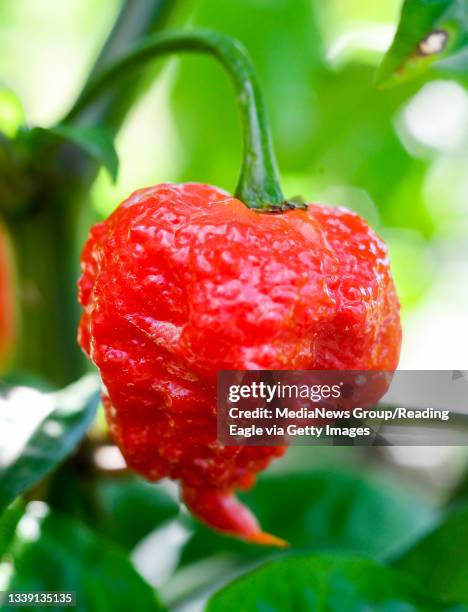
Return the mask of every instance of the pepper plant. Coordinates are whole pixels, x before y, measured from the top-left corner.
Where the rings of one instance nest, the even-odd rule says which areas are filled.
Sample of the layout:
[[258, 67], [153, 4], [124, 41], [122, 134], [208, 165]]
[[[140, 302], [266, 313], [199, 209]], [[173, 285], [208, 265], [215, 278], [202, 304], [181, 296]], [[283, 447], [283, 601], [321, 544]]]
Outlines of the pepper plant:
[[[215, 57], [230, 74], [239, 104], [245, 153], [235, 197], [205, 185], [165, 186], [139, 192], [107, 220], [94, 228], [84, 253], [80, 297], [84, 309], [79, 342], [99, 367], [109, 395], [105, 399], [113, 433], [133, 468], [151, 478], [167, 474], [184, 481], [186, 502], [208, 525], [267, 545], [281, 542], [261, 533], [239, 505], [225, 523], [223, 499], [201, 496], [190, 469], [172, 473], [143, 459], [147, 450], [136, 435], [134, 448], [125, 441], [128, 430], [116, 417], [121, 389], [129, 383], [129, 363], [114, 365], [100, 348], [110, 347], [106, 333], [116, 331], [112, 310], [121, 298], [138, 299], [124, 276], [110, 277], [101, 289], [107, 293], [100, 303], [95, 274], [109, 274], [102, 261], [117, 262], [128, 274], [141, 245], [138, 240], [124, 244], [128, 236], [111, 229], [120, 224], [127, 209], [143, 200], [142, 215], [149, 213], [144, 230], [165, 229], [153, 211], [168, 205], [165, 220], [177, 221], [177, 205], [185, 228], [202, 235], [205, 225], [193, 222], [208, 209], [207, 226], [223, 212], [226, 226], [250, 227], [245, 237], [264, 232], [254, 246], [268, 251], [278, 236], [301, 227], [302, 235], [330, 219], [343, 233], [326, 237], [336, 242], [335, 251], [315, 254], [322, 260], [346, 258], [346, 245], [369, 239], [377, 253], [381, 244], [365, 223], [349, 213], [333, 213], [282, 193], [258, 81], [247, 54], [238, 42], [219, 32], [195, 29], [171, 30], [168, 25], [182, 19], [175, 1], [127, 1], [78, 98], [62, 120], [50, 128], [22, 126], [16, 134], [0, 136], [0, 209], [15, 271], [16, 285], [6, 284], [5, 299], [17, 303], [15, 342], [5, 389], [15, 416], [27, 400], [44, 408], [33, 429], [9, 414], [0, 426], [13, 437], [19, 427], [23, 432], [21, 449], [0, 448], [0, 556], [4, 588], [13, 591], [75, 591], [78, 610], [175, 609], [203, 593], [207, 610], [360, 610], [365, 609], [468, 610], [468, 581], [466, 492], [462, 486], [454, 501], [460, 505], [439, 520], [421, 503], [394, 488], [350, 474], [321, 470], [264, 478], [255, 489], [240, 496], [267, 528], [292, 545], [285, 552], [225, 537], [188, 517], [170, 491], [152, 486], [121, 469], [106, 471], [99, 458], [111, 451], [101, 417], [96, 423], [100, 387], [95, 374], [84, 375], [88, 368], [75, 339], [80, 312], [76, 298], [79, 255], [94, 219], [87, 196], [100, 166], [115, 177], [119, 169], [114, 140], [130, 109], [147, 86], [153, 60], [174, 53], [204, 53]], [[406, 0], [395, 40], [379, 72], [378, 81], [387, 85], [419, 75], [441, 59], [455, 65], [466, 46], [467, 25], [462, 1]], [[172, 528], [185, 535], [176, 560], [161, 559], [170, 578], [156, 589], [138, 571], [138, 544], [151, 534], [161, 538]], [[207, 327], [197, 348], [199, 360], [191, 373], [198, 376], [215, 352], [218, 365], [237, 347], [235, 338], [216, 345], [224, 332]], [[379, 270], [385, 277], [386, 303], [376, 315], [391, 314], [391, 361], [384, 366], [395, 368], [399, 349], [399, 323], [392, 281], [387, 270]], [[309, 362], [267, 360], [258, 349], [252, 367], [311, 367]], [[164, 460], [187, 449], [183, 431], [170, 440]], [[245, 486], [254, 472], [266, 466], [267, 457], [246, 458]], [[206, 251], [204, 266], [219, 246], [227, 252], [232, 244], [226, 238]], [[102, 325], [87, 304], [92, 290], [92, 299], [105, 313]], [[138, 336], [135, 359], [157, 359], [159, 355], [139, 351], [144, 342]], [[354, 352], [353, 360], [339, 362], [342, 367], [367, 367]], [[216, 293], [203, 296], [202, 315], [216, 298]], [[343, 339], [355, 351], [364, 337]], [[374, 262], [363, 257], [356, 276], [369, 264], [372, 275]], [[318, 232], [304, 246], [313, 256]], [[160, 289], [142, 295], [160, 301]], [[184, 407], [182, 392], [169, 398]], [[187, 274], [175, 289], [186, 292]], [[143, 229], [130, 218], [132, 233]], [[193, 393], [191, 406], [204, 402]], [[225, 586], [227, 581], [241, 573], [243, 577]], [[155, 379], [155, 371], [148, 367], [146, 376]], [[144, 392], [134, 407], [144, 406]], [[248, 367], [248, 362], [238, 360], [237, 367]], [[196, 478], [211, 478], [203, 470]], [[140, 370], [131, 383], [143, 377]]]

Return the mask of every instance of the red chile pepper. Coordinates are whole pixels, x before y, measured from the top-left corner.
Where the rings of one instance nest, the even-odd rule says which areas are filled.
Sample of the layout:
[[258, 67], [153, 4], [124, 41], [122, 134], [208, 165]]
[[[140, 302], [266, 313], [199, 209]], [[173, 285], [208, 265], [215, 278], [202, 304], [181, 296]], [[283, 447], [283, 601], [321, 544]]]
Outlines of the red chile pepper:
[[[281, 545], [283, 541], [262, 531], [253, 515], [234, 496], [235, 490], [251, 487], [258, 472], [286, 450], [282, 447], [223, 447], [216, 441], [216, 377], [218, 370], [271, 369], [302, 370], [321, 369], [394, 370], [398, 362], [401, 338], [398, 301], [390, 271], [386, 247], [362, 218], [346, 209], [286, 202], [279, 187], [272, 150], [251, 67], [239, 45], [220, 35], [195, 32], [156, 38], [151, 48], [153, 53], [193, 48], [214, 54], [229, 68], [238, 91], [245, 130], [245, 159], [236, 197], [212, 186], [192, 183], [178, 185], [164, 184], [135, 191], [109, 218], [92, 229], [82, 255], [82, 274], [79, 284], [79, 298], [84, 310], [79, 332], [79, 343], [100, 370], [105, 389], [104, 401], [112, 435], [132, 469], [153, 481], [167, 476], [180, 482], [183, 500], [195, 515], [217, 530], [254, 542]], [[91, 99], [122, 67], [122, 61], [106, 73], [88, 95]]]

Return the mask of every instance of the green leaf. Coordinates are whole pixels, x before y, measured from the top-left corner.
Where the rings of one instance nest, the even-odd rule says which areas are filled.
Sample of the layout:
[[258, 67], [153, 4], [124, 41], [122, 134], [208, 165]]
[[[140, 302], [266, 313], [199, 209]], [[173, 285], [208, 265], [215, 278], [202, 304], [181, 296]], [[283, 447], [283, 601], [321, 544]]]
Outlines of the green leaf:
[[[294, 549], [313, 552], [330, 551], [368, 555], [379, 558], [392, 556], [413, 542], [432, 522], [433, 513], [423, 503], [399, 490], [346, 472], [325, 470], [308, 473], [300, 473], [261, 478], [256, 486], [248, 493], [239, 495], [258, 517], [263, 529], [287, 540]], [[185, 547], [181, 560], [182, 564], [188, 564], [214, 554], [227, 552], [240, 561], [272, 555], [272, 549], [252, 546], [217, 534], [200, 525]]]
[[60, 139], [72, 142], [92, 158], [107, 169], [112, 180], [115, 182], [118, 174], [119, 162], [115, 148], [111, 132], [102, 126], [80, 126], [69, 124], [60, 124], [49, 128], [43, 128], [37, 127], [24, 134], [24, 137], [31, 142], [41, 141], [44, 139]]
[[[59, 392], [42, 395], [38, 390], [35, 402], [40, 397], [50, 403], [52, 407], [22, 443], [21, 447], [10, 457], [0, 457], [0, 512], [17, 497], [37, 483], [69, 455], [81, 440], [94, 419], [99, 401], [99, 381], [94, 375], [89, 375]], [[20, 439], [26, 425], [21, 413], [21, 405], [12, 416], [0, 415], [0, 430], [8, 431], [9, 436]]]
[[128, 477], [120, 479], [107, 479], [97, 484], [97, 500], [101, 510], [100, 531], [104, 535], [127, 549], [131, 549], [147, 535], [166, 521], [178, 514], [179, 506], [173, 499], [158, 486], [133, 477]]
[[140, 577], [127, 558], [120, 550], [78, 522], [59, 513], [49, 512], [46, 505], [39, 502], [32, 502], [28, 507], [25, 516], [19, 524], [16, 538], [11, 550], [14, 566], [14, 572], [7, 590], [38, 591], [75, 591], [77, 600], [76, 612], [126, 612], [130, 610], [142, 610], [149, 612], [159, 612], [165, 609], [159, 602], [152, 588]]
[[425, 595], [411, 584], [406, 578], [395, 571], [368, 559], [312, 556], [287, 557], [265, 565], [233, 582], [213, 596], [209, 602], [205, 612], [248, 612], [252, 611], [265, 612], [310, 612], [311, 610], [333, 612], [354, 612], [367, 610], [375, 612], [425, 612], [448, 609]]
[[460, 600], [468, 605], [468, 506], [449, 515], [443, 522], [423, 539], [396, 563], [397, 568], [411, 574], [418, 580], [425, 584], [427, 589], [448, 601]]
[[111, 133], [105, 128], [101, 126], [79, 126], [62, 124], [52, 127], [49, 131], [73, 142], [80, 147], [93, 158], [107, 169], [112, 180], [115, 182], [118, 174], [119, 162]]
[[0, 518], [0, 563], [3, 556], [8, 550], [14, 536], [16, 528], [24, 512], [24, 504], [22, 500], [17, 500], [7, 508]]
[[9, 89], [0, 85], [0, 131], [9, 137], [14, 137], [18, 129], [25, 121], [24, 111], [20, 101], [14, 93]]
[[465, 0], [406, 0], [403, 5], [400, 21], [394, 40], [382, 63], [377, 75], [377, 84], [385, 86], [391, 86], [411, 79], [425, 72], [434, 62], [450, 58], [468, 48], [468, 6]]
[[69, 461], [54, 473], [49, 483], [47, 502], [54, 509], [72, 516], [96, 529], [109, 540], [130, 551], [144, 538], [179, 513], [180, 506], [164, 489], [164, 485], [149, 483], [138, 477], [130, 475], [91, 474], [77, 462]]

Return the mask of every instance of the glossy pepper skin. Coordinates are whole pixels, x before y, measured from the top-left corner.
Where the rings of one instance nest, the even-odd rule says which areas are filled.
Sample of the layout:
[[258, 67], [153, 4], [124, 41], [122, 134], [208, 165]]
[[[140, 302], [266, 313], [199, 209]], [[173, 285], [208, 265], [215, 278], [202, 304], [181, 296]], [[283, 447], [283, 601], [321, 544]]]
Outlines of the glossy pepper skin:
[[105, 405], [111, 432], [130, 467], [152, 481], [167, 476], [180, 482], [183, 499], [195, 515], [215, 529], [252, 541], [275, 544], [275, 537], [262, 533], [253, 515], [234, 498], [234, 491], [252, 486], [257, 473], [266, 468], [272, 459], [283, 454], [285, 447], [222, 447], [216, 443], [216, 375], [218, 370], [271, 369], [365, 369], [394, 370], [398, 362], [401, 338], [398, 301], [391, 276], [386, 247], [361, 218], [345, 209], [310, 204], [307, 210], [293, 210], [279, 214], [257, 213], [224, 191], [204, 184], [162, 184], [135, 192], [104, 222], [93, 227], [82, 255], [82, 274], [79, 284], [79, 299], [84, 309], [79, 332], [79, 343], [98, 367], [106, 390]]

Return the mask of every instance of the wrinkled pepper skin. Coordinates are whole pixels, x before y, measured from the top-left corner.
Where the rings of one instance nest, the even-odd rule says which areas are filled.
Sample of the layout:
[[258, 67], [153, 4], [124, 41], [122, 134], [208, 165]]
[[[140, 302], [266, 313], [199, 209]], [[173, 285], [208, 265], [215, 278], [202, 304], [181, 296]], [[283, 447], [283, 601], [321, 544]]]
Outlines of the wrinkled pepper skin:
[[283, 453], [285, 447], [222, 447], [216, 443], [216, 373], [222, 369], [371, 369], [394, 370], [398, 362], [401, 338], [398, 301], [390, 271], [386, 247], [361, 218], [348, 210], [312, 204], [305, 210], [293, 210], [278, 214], [257, 213], [220, 189], [201, 184], [162, 184], [135, 192], [104, 222], [93, 227], [82, 255], [82, 274], [79, 284], [79, 298], [84, 310], [79, 331], [79, 343], [99, 369], [105, 388], [105, 405], [111, 433], [130, 467], [151, 481], [166, 477], [180, 481], [183, 500], [195, 515], [215, 529], [254, 542], [273, 544], [281, 542], [261, 531], [254, 516], [233, 497], [235, 490], [251, 487], [258, 472]]

